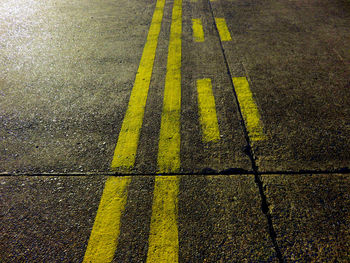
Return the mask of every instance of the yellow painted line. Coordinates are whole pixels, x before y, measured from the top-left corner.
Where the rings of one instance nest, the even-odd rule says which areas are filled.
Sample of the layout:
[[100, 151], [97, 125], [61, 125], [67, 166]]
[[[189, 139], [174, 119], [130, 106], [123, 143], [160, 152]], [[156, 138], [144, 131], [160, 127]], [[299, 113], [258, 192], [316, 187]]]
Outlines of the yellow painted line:
[[197, 42], [204, 42], [204, 33], [202, 24], [201, 19], [192, 19], [193, 35], [194, 41]]
[[[158, 157], [158, 167], [160, 173], [171, 172], [175, 172], [179, 170], [180, 166], [180, 122], [181, 100], [181, 45], [182, 23], [182, 0], [174, 0], [174, 4], [172, 14], [172, 20], [168, 52], [167, 70], [165, 83], [163, 107], [159, 142]], [[177, 208], [179, 185], [178, 177], [160, 176], [155, 178], [155, 183], [150, 231], [147, 263], [177, 263], [179, 247], [178, 239]]]
[[264, 134], [262, 125], [261, 118], [258, 108], [254, 100], [253, 95], [249, 87], [249, 83], [245, 77], [235, 77], [237, 78], [232, 78], [235, 90], [237, 95], [241, 110], [246, 126], [249, 137], [251, 141], [257, 141], [266, 139], [266, 135]]
[[[144, 114], [144, 110], [147, 98], [159, 33], [160, 32], [165, 0], [158, 0], [155, 9], [140, 63], [131, 95], [126, 115], [122, 125], [111, 166], [112, 170], [120, 169], [127, 173], [134, 165], [139, 136]], [[131, 177], [108, 177], [101, 199], [93, 227], [85, 254], [83, 262], [112, 262], [117, 246], [120, 229], [120, 223], [122, 214], [126, 205], [128, 187], [131, 181]]]
[[204, 142], [216, 141], [220, 141], [220, 135], [217, 117], [215, 103], [214, 95], [213, 94], [211, 80], [209, 79], [198, 79], [197, 82], [198, 101], [200, 120], [202, 128], [203, 138]]
[[134, 166], [136, 154], [144, 113], [150, 82], [152, 74], [154, 61], [158, 40], [159, 33], [161, 29], [161, 22], [162, 22], [165, 0], [158, 0], [155, 9], [145, 45], [131, 94], [127, 111], [122, 125], [111, 166], [111, 171], [127, 172]]
[[179, 187], [179, 178], [176, 176], [160, 176], [156, 178], [154, 192], [152, 211], [151, 225], [147, 263], [178, 263], [178, 253], [179, 247], [178, 240], [177, 207]]
[[128, 186], [131, 181], [131, 177], [108, 177], [101, 199], [95, 220], [83, 261], [84, 263], [91, 262], [112, 262], [117, 245], [118, 238], [120, 230], [120, 220], [126, 203]]
[[163, 107], [162, 114], [158, 154], [158, 165], [160, 173], [177, 171], [180, 167], [180, 122], [181, 100], [181, 44], [182, 22], [182, 0], [174, 0], [171, 29], [170, 32], [170, 38], [168, 52], [167, 70], [165, 82]]
[[220, 37], [221, 41], [231, 41], [232, 39], [226, 23], [224, 18], [215, 18], [216, 25], [219, 32]]

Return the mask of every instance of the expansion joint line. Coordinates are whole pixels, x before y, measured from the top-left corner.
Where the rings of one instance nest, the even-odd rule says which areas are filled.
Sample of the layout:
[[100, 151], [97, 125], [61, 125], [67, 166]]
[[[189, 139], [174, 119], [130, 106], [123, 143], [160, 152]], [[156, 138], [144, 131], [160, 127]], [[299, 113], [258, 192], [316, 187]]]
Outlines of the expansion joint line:
[[245, 152], [248, 156], [251, 162], [253, 173], [255, 178], [255, 182], [258, 187], [261, 200], [261, 209], [266, 217], [268, 225], [269, 230], [269, 234], [275, 249], [276, 255], [280, 263], [285, 262], [282, 255], [276, 239], [277, 236], [273, 226], [271, 214], [269, 210], [269, 205], [265, 194], [262, 180], [261, 175], [258, 170], [256, 163], [256, 157], [253, 152], [250, 139], [248, 133], [246, 124], [243, 116], [241, 107], [239, 102], [237, 93], [234, 86], [232, 78], [233, 77], [230, 69], [222, 42], [220, 36], [218, 28], [216, 24], [215, 18], [211, 1], [208, 1], [210, 11], [217, 36], [219, 40], [220, 46], [224, 61], [225, 65], [230, 81], [232, 87], [238, 110], [240, 117], [244, 135], [246, 142]]

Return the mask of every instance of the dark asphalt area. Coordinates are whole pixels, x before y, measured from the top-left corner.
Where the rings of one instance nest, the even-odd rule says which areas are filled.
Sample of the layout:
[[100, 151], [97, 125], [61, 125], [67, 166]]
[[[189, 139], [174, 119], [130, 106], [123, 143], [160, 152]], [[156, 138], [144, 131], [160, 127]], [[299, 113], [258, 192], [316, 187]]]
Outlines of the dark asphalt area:
[[[350, 2], [346, 0], [182, 0], [181, 127], [181, 161], [177, 219], [178, 223], [179, 262], [350, 262]], [[157, 1], [147, 0], [44, 0], [0, 0], [0, 262], [82, 262], [107, 178], [113, 175], [110, 167]], [[126, 207], [122, 216], [118, 243], [113, 262], [146, 262], [150, 229], [154, 184], [157, 171], [157, 159], [173, 0], [166, 0], [163, 19], [136, 157], [136, 162], [131, 172], [132, 181], [128, 188]], [[211, 78], [220, 133], [220, 142], [203, 142], [197, 99], [196, 79]], [[265, 140], [251, 141], [232, 82], [232, 77], [246, 77], [261, 117]], [[220, 41], [214, 17], [224, 18], [233, 41]], [[205, 42], [193, 41], [192, 18], [202, 19]]]

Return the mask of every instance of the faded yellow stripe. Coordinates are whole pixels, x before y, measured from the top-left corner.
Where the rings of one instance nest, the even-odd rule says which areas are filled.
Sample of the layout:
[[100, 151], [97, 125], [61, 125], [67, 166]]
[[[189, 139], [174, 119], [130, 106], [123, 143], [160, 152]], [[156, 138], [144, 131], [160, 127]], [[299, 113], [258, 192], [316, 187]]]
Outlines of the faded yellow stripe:
[[213, 94], [211, 80], [209, 79], [198, 79], [197, 82], [198, 101], [200, 120], [202, 128], [203, 138], [204, 142], [216, 141], [220, 140], [220, 135], [217, 117], [215, 103], [214, 95]]
[[[164, 98], [160, 133], [158, 155], [158, 167], [160, 173], [171, 172], [175, 172], [179, 170], [180, 166], [180, 121], [181, 99], [181, 45], [182, 23], [182, 0], [174, 0], [174, 4], [172, 14], [172, 20], [168, 53], [167, 70], [165, 83]], [[147, 259], [147, 263], [177, 263], [179, 247], [178, 238], [177, 213], [178, 192], [179, 184], [177, 177], [156, 177], [155, 183], [151, 223], [150, 228], [149, 245]]]
[[233, 81], [234, 87], [237, 95], [241, 110], [245, 123], [249, 137], [251, 141], [257, 141], [266, 139], [266, 135], [264, 134], [260, 116], [258, 108], [254, 100], [253, 95], [249, 87], [249, 84], [246, 77], [237, 77], [232, 79]]
[[232, 39], [225, 20], [224, 18], [215, 18], [216, 25], [220, 36], [221, 41], [231, 41]]
[[176, 176], [160, 176], [156, 177], [155, 184], [153, 202], [150, 234], [149, 239], [149, 245], [147, 263], [174, 263], [178, 262], [178, 252], [179, 248], [178, 239], [178, 232], [177, 215], [178, 211], [177, 207], [179, 187], [179, 178]]
[[158, 156], [158, 165], [160, 173], [177, 171], [180, 167], [180, 121], [181, 99], [181, 44], [182, 22], [182, 0], [174, 0], [171, 29], [170, 32], [170, 38], [168, 52], [167, 70], [165, 84], [163, 106], [159, 143]]
[[201, 19], [192, 19], [193, 35], [194, 41], [197, 42], [204, 42], [204, 35], [203, 28], [202, 24]]
[[128, 186], [131, 181], [131, 177], [108, 177], [101, 199], [97, 213], [84, 258], [83, 262], [112, 262], [117, 245], [118, 238], [120, 230], [120, 220], [126, 203]]
[[163, 16], [163, 12], [165, 0], [158, 0], [156, 6], [147, 38], [134, 84], [131, 94], [127, 111], [120, 131], [111, 166], [112, 171], [127, 172], [134, 166], [136, 154], [144, 113], [153, 67], [157, 44]]

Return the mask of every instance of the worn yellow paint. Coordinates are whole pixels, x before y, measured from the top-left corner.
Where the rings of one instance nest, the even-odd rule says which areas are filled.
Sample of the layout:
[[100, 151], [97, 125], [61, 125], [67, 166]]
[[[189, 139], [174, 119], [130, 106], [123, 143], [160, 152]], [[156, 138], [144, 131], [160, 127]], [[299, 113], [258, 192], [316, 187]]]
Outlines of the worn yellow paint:
[[194, 41], [197, 42], [204, 42], [204, 33], [202, 24], [201, 19], [192, 19], [193, 35]]
[[159, 143], [158, 150], [158, 165], [160, 173], [177, 171], [180, 167], [180, 122], [181, 100], [181, 44], [182, 22], [182, 0], [174, 0], [172, 19], [168, 52], [167, 70], [166, 74], [163, 105]]
[[112, 262], [117, 245], [118, 238], [120, 230], [120, 220], [126, 204], [128, 186], [131, 181], [131, 177], [108, 177], [105, 186], [101, 199], [95, 220], [83, 261], [84, 263], [91, 262]]
[[209, 79], [198, 79], [197, 82], [198, 101], [200, 120], [203, 136], [203, 142], [217, 141], [221, 140], [220, 139], [220, 135], [217, 117], [215, 103], [214, 95], [213, 94], [211, 80]]
[[[173, 173], [179, 170], [180, 166], [180, 121], [181, 99], [181, 45], [182, 23], [182, 0], [174, 0], [174, 4], [172, 14], [172, 19], [168, 52], [167, 70], [165, 83], [163, 107], [158, 152], [158, 167], [160, 173], [164, 173], [169, 172]], [[152, 212], [147, 259], [146, 263], [157, 263], [168, 262], [177, 263], [178, 259], [179, 243], [178, 244], [177, 208], [179, 183], [177, 176], [160, 176], [155, 178], [155, 183]]]
[[254, 100], [253, 95], [249, 87], [249, 84], [246, 77], [236, 77], [232, 78], [234, 86], [240, 106], [241, 110], [245, 123], [249, 137], [251, 141], [257, 141], [266, 139], [266, 135], [264, 134], [262, 125], [261, 118], [258, 108]]
[[177, 220], [178, 206], [179, 178], [176, 176], [160, 176], [156, 178], [155, 183], [150, 231], [148, 255], [147, 259], [147, 263], [178, 263], [178, 252], [179, 248], [178, 237], [178, 227]]
[[111, 166], [111, 171], [127, 172], [134, 166], [136, 154], [144, 113], [150, 82], [152, 74], [154, 61], [158, 40], [159, 33], [161, 29], [165, 0], [158, 0], [155, 9], [145, 45], [131, 94], [127, 111], [120, 131]]
[[216, 25], [218, 30], [221, 41], [231, 41], [232, 39], [225, 20], [224, 18], [215, 18]]

